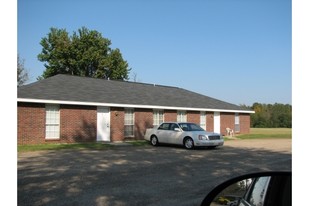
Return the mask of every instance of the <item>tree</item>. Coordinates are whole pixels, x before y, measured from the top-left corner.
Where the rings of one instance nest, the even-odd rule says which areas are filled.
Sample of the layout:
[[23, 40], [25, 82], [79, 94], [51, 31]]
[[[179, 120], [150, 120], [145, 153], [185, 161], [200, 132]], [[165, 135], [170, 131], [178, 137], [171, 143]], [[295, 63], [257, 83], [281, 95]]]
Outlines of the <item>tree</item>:
[[128, 63], [122, 58], [122, 54], [118, 48], [114, 49], [110, 49], [111, 41], [108, 39], [103, 37], [98, 31], [92, 30], [83, 27], [76, 32], [73, 32], [73, 36], [69, 36], [68, 32], [64, 29], [51, 28], [49, 34], [41, 40], [42, 52], [38, 55], [38, 59], [43, 62], [47, 62], [44, 65], [46, 69], [43, 73], [42, 77], [45, 78], [59, 74], [67, 74], [108, 79], [114, 79], [123, 80], [128, 79], [128, 74], [130, 70], [128, 67]]
[[24, 59], [20, 59], [19, 54], [17, 56], [17, 85], [19, 86], [23, 85], [28, 81], [29, 77], [28, 78], [28, 73], [24, 66]]
[[41, 40], [42, 52], [38, 55], [38, 59], [43, 62], [47, 62], [44, 65], [46, 69], [43, 73], [42, 77], [47, 78], [55, 75], [61, 73], [63, 74], [68, 73], [74, 74], [73, 69], [71, 64], [72, 60], [72, 56], [70, 56], [71, 46], [71, 42], [68, 34], [65, 29], [61, 29], [51, 28], [49, 34]]
[[272, 105], [273, 104], [265, 104], [255, 103], [252, 105], [252, 109], [256, 112], [253, 114], [251, 114], [251, 127], [258, 128], [279, 128], [277, 127], [284, 128], [291, 128], [292, 126], [292, 106], [288, 104], [285, 105], [276, 103]]
[[277, 103], [273, 105], [271, 112], [271, 116], [270, 120], [272, 124], [272, 127], [282, 127], [291, 128], [292, 126], [292, 121], [291, 123], [292, 115], [292, 109], [290, 105], [279, 104]]
[[128, 72], [126, 72], [128, 65], [129, 64], [125, 61], [123, 59], [119, 49], [115, 49], [110, 52], [110, 54], [104, 63], [104, 66], [99, 68], [97, 72], [96, 77], [102, 78], [120, 79], [118, 80], [124, 79], [128, 79]]

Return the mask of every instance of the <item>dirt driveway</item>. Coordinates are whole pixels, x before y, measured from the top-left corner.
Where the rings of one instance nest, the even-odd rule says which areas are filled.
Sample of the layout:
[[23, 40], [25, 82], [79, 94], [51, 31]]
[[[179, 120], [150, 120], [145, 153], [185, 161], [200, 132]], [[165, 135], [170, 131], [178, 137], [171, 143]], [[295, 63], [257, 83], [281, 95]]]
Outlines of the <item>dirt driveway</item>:
[[291, 140], [285, 139], [277, 139], [275, 140], [237, 140], [227, 141], [222, 148], [210, 149], [184, 150], [184, 148], [163, 146], [158, 147], [146, 146], [141, 147], [131, 146], [120, 146], [106, 150], [72, 150], [29, 152], [18, 154], [18, 205], [130, 205], [199, 205], [207, 193], [215, 186], [223, 181], [235, 176], [250, 172], [274, 170], [291, 170]]
[[250, 140], [235, 140], [227, 141], [225, 142], [225, 146], [235, 147], [246, 148], [252, 148], [264, 150], [269, 150], [279, 152], [284, 152], [291, 153], [292, 141], [291, 139], [261, 139], [254, 139]]

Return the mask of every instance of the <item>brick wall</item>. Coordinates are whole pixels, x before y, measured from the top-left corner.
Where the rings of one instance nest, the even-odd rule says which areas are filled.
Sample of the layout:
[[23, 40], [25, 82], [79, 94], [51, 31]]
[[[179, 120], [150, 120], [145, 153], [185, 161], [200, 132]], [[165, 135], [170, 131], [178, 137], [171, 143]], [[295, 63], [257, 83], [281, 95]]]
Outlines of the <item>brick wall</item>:
[[45, 104], [29, 103], [20, 103], [19, 101], [17, 110], [18, 120], [18, 144], [39, 144], [57, 142], [64, 142], [68, 143], [79, 142], [92, 142], [96, 141], [96, 107], [79, 106], [65, 105], [60, 106], [60, 140], [45, 140], [45, 114], [46, 116], [45, 108]]
[[135, 109], [135, 122], [134, 133], [135, 139], [143, 139], [147, 128], [149, 128], [153, 127], [153, 110], [151, 109]]
[[123, 141], [124, 139], [124, 108], [111, 108], [110, 111], [111, 111], [110, 115], [111, 135], [111, 141]]
[[171, 110], [164, 110], [164, 121], [167, 122], [172, 121], [170, 122], [177, 121], [177, 111]]
[[74, 143], [75, 142], [96, 142], [97, 115], [97, 107], [73, 105], [61, 105], [60, 108], [60, 142]]
[[187, 121], [190, 122], [195, 123], [199, 125], [200, 123], [200, 112], [196, 111], [188, 111], [187, 114]]
[[226, 128], [230, 128], [234, 130], [235, 132], [235, 113], [220, 113], [220, 128], [221, 134], [226, 135], [227, 135], [226, 132]]
[[[18, 103], [18, 144], [38, 144], [48, 142], [65, 142], [69, 143], [78, 142], [96, 142], [97, 120], [97, 107], [93, 106], [60, 105], [60, 140], [45, 140], [45, 104], [29, 103]], [[153, 126], [153, 109], [135, 109], [134, 112], [135, 117], [134, 136], [132, 139], [143, 139], [146, 129]], [[124, 108], [110, 108], [110, 113], [111, 141], [122, 141], [131, 138], [124, 138]], [[235, 114], [233, 113], [220, 113], [220, 129], [222, 134], [226, 133], [226, 127], [234, 128]], [[250, 114], [240, 114], [240, 133], [244, 134], [250, 132]], [[206, 131], [214, 131], [214, 112], [206, 112]], [[164, 110], [164, 121], [177, 121], [177, 110]], [[199, 124], [200, 122], [200, 112], [188, 111], [187, 114], [187, 121]]]
[[18, 121], [17, 130], [17, 135], [18, 141], [17, 141], [19, 145], [28, 144], [40, 144], [45, 142], [45, 104], [25, 103], [18, 102], [17, 113], [17, 123]]
[[[234, 130], [235, 132], [235, 113], [220, 113], [220, 122], [221, 120], [220, 129], [222, 134], [227, 135], [226, 132], [226, 128], [230, 128]], [[250, 114], [245, 114], [241, 113], [239, 114], [240, 122], [240, 131], [237, 133], [241, 134], [245, 134], [250, 133]]]
[[246, 134], [250, 133], [250, 114], [241, 113], [239, 114], [240, 120], [240, 133], [242, 134]]
[[206, 112], [206, 130], [212, 132], [214, 131], [214, 117], [213, 119], [214, 113], [212, 112]]

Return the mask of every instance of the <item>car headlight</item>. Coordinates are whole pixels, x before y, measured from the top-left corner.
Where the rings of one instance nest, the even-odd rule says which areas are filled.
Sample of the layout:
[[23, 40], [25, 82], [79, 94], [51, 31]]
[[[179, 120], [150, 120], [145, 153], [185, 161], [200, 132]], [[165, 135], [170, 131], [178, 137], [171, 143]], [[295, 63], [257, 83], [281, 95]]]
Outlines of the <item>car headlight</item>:
[[204, 135], [199, 135], [198, 138], [200, 140], [208, 140], [208, 137]]

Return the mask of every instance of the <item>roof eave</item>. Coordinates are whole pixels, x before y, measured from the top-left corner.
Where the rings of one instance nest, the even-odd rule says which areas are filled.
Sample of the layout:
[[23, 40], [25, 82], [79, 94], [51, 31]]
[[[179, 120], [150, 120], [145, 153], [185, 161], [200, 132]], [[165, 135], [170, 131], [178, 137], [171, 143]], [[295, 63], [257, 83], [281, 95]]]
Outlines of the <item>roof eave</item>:
[[153, 109], [176, 110], [197, 111], [207, 111], [218, 112], [247, 113], [256, 113], [253, 111], [243, 110], [223, 109], [203, 108], [183, 107], [160, 106], [158, 105], [146, 105], [128, 104], [112, 103], [92, 102], [69, 101], [59, 100], [36, 99], [27, 98], [17, 98], [17, 102], [37, 103], [52, 104], [59, 104], [74, 105], [95, 106], [115, 107], [134, 108]]

